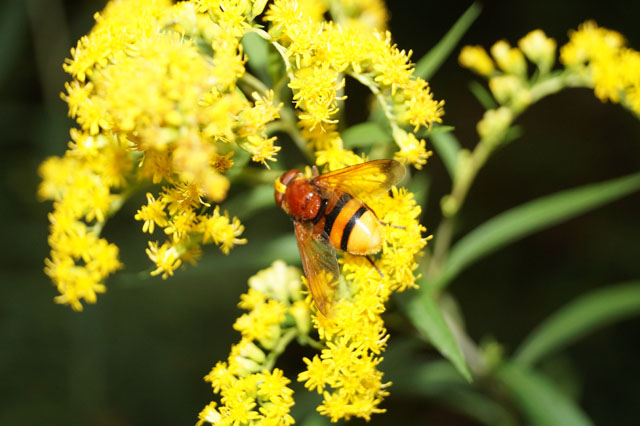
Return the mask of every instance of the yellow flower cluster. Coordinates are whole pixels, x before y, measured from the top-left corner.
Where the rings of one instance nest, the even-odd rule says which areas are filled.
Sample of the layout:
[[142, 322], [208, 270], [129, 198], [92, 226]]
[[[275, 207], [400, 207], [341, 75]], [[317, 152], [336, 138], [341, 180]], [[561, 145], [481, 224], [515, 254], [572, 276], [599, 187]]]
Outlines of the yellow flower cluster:
[[365, 257], [346, 254], [341, 258], [342, 272], [347, 284], [347, 294], [336, 303], [333, 315], [326, 317], [318, 313], [313, 316], [314, 325], [326, 347], [311, 359], [304, 359], [308, 369], [298, 375], [298, 380], [305, 382], [305, 387], [323, 395], [324, 400], [318, 411], [333, 421], [358, 417], [368, 420], [372, 414], [385, 411], [378, 407], [385, 396], [390, 383], [382, 381], [383, 373], [376, 367], [381, 361], [388, 337], [381, 315], [385, 310], [385, 303], [393, 292], [416, 287], [416, 259], [429, 239], [422, 236], [426, 229], [417, 221], [421, 211], [409, 191], [393, 188], [391, 194], [365, 200], [382, 221], [393, 225], [384, 228], [382, 253], [375, 262], [381, 273], [374, 269]]
[[243, 228], [238, 219], [229, 217], [209, 202], [222, 202], [231, 184], [224, 173], [234, 165], [232, 157], [239, 148], [249, 153], [253, 161], [267, 165], [280, 149], [266, 133], [266, 124], [278, 118], [280, 105], [275, 103], [273, 92], [244, 93], [236, 88], [236, 81], [244, 75], [246, 58], [240, 41], [266, 2], [236, 1], [196, 1], [173, 4], [170, 0], [111, 0], [101, 13], [95, 15], [96, 24], [89, 34], [81, 38], [63, 67], [73, 78], [62, 95], [79, 127], [72, 130], [69, 148], [64, 157], [47, 159], [39, 169], [43, 180], [39, 190], [40, 198], [54, 201], [49, 242], [52, 250], [45, 269], [60, 291], [59, 303], [70, 303], [76, 311], [82, 308], [81, 300], [95, 302], [95, 293], [105, 291], [104, 279], [120, 266], [117, 247], [99, 237], [103, 225], [138, 188], [153, 184], [163, 184], [161, 192], [147, 194], [147, 203], [136, 213], [136, 219], [144, 222], [143, 231], [153, 233], [157, 225], [167, 237], [165, 242], [151, 241], [146, 252], [157, 267], [151, 274], [171, 275], [184, 261], [193, 262], [200, 256], [201, 244], [216, 243], [225, 254], [235, 245], [246, 242], [240, 236]]
[[54, 211], [49, 214], [50, 230], [48, 241], [51, 248], [50, 258], [46, 259], [45, 273], [55, 282], [60, 294], [55, 300], [59, 303], [68, 304], [75, 310], [82, 310], [81, 299], [93, 304], [96, 300], [96, 293], [102, 293], [106, 290], [104, 279], [122, 266], [118, 259], [118, 247], [99, 237], [99, 233], [106, 219], [122, 201], [122, 195], [112, 192], [121, 190], [134, 163], [125, 150], [113, 137], [106, 135], [91, 136], [77, 131], [71, 131], [72, 143], [63, 158], [53, 157], [43, 162], [39, 170], [43, 180], [38, 190], [39, 198], [54, 200]]
[[204, 379], [212, 384], [213, 392], [220, 395], [220, 406], [215, 401], [209, 404], [200, 412], [198, 426], [206, 423], [228, 425], [248, 424], [257, 425], [290, 425], [295, 422], [288, 412], [294, 404], [292, 396], [293, 392], [288, 386], [289, 381], [280, 369], [272, 368], [276, 358], [293, 338], [306, 336], [310, 328], [310, 312], [301, 295], [300, 270], [286, 265], [281, 261], [276, 261], [271, 266], [250, 278], [248, 292], [242, 296], [238, 307], [249, 311], [237, 319], [234, 328], [242, 333], [242, 340], [232, 347], [227, 362], [218, 362]]
[[599, 27], [591, 20], [579, 26], [578, 30], [570, 32], [570, 41], [560, 49], [560, 60], [568, 67], [586, 76], [592, 83], [596, 96], [603, 101], [622, 102], [636, 113], [640, 115], [640, 52], [625, 46], [625, 40], [622, 35], [614, 31]]
[[[383, 16], [377, 12], [370, 15], [361, 13], [358, 20], [345, 18], [337, 24], [322, 20], [322, 15], [307, 15], [304, 8], [296, 0], [276, 0], [265, 13], [265, 20], [270, 23], [268, 35], [276, 45], [284, 60], [290, 77], [289, 87], [293, 90], [295, 106], [300, 109], [299, 118], [303, 134], [310, 142], [320, 165], [337, 165], [345, 155], [337, 129], [337, 115], [345, 83], [344, 75], [348, 75], [365, 84], [377, 97], [394, 130], [394, 138], [399, 147], [397, 158], [420, 168], [428, 157], [424, 142], [409, 138], [399, 126], [405, 124], [414, 127], [414, 133], [421, 127], [430, 127], [432, 123], [441, 121], [443, 101], [435, 101], [426, 81], [413, 75], [413, 66], [409, 60], [411, 53], [400, 50], [392, 43], [390, 34], [379, 29], [373, 30], [366, 26], [366, 16]], [[376, 2], [358, 2], [348, 1], [343, 6], [344, 10], [367, 10], [347, 7], [349, 3], [372, 4], [376, 11], [380, 9]], [[383, 22], [379, 19], [371, 22]]]

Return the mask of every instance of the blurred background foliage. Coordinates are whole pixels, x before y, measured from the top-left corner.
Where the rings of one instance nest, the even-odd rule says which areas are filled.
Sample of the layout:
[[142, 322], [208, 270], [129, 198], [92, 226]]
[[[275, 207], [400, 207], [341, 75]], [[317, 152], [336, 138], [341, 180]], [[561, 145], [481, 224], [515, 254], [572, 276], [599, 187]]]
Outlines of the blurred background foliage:
[[[109, 281], [107, 294], [80, 313], [52, 302], [57, 292], [41, 269], [47, 253], [47, 214], [52, 206], [36, 201], [37, 166], [46, 156], [63, 154], [72, 122], [59, 95], [67, 78], [60, 66], [79, 37], [91, 30], [93, 13], [103, 8], [105, 1], [5, 0], [0, 4], [0, 88], [2, 220], [0, 330], [0, 425], [74, 425], [195, 424], [197, 413], [211, 397], [210, 386], [201, 379], [216, 361], [226, 358], [230, 346], [238, 337], [231, 327], [239, 312], [235, 306], [248, 278], [275, 259], [272, 246], [291, 233], [289, 220], [274, 207], [245, 219], [247, 244], [225, 257], [216, 249], [208, 249], [199, 267], [188, 269], [167, 280], [147, 277], [146, 241], [132, 217], [144, 194], [131, 201], [105, 227], [105, 236], [119, 245], [126, 268]], [[590, 290], [639, 278], [640, 197], [635, 194], [514, 243], [467, 269], [452, 282], [451, 292], [457, 298], [471, 337], [477, 342], [499, 342], [506, 354], [512, 354], [529, 332], [558, 309]], [[465, 233], [497, 214], [532, 199], [564, 189], [613, 178], [640, 170], [640, 122], [620, 105], [600, 103], [589, 89], [571, 89], [547, 98], [531, 107], [517, 122], [523, 130], [522, 138], [497, 152], [477, 178], [460, 216], [459, 231]], [[637, 407], [640, 400], [640, 329], [637, 317], [595, 331], [539, 364], [539, 371], [547, 372], [565, 393], [576, 399], [596, 425], [640, 425]], [[463, 38], [463, 44], [480, 44], [487, 47], [503, 37], [513, 44], [532, 29], [540, 28], [563, 45], [569, 31], [589, 18], [626, 36], [631, 47], [640, 50], [640, 29], [637, 22], [640, 5], [621, 2], [543, 0], [539, 1], [486, 2], [478, 20]], [[371, 424], [479, 425], [454, 404], [473, 406], [463, 395], [446, 398], [446, 389], [434, 392], [411, 383], [430, 371], [414, 372], [393, 361], [395, 355], [411, 348], [412, 341], [402, 341], [391, 317], [388, 321], [392, 339], [382, 369], [394, 385], [384, 406], [389, 414], [375, 416]], [[471, 3], [467, 2], [396, 2], [390, 2], [390, 29], [400, 48], [413, 50], [413, 60], [419, 59], [436, 43]], [[467, 148], [477, 141], [475, 126], [484, 111], [467, 88], [474, 76], [457, 65], [457, 50], [429, 81], [437, 98], [446, 100], [444, 124], [455, 126], [457, 136]], [[449, 178], [441, 160], [435, 155], [421, 174], [430, 180], [429, 199], [422, 221], [432, 232], [440, 221], [439, 199], [450, 190]], [[299, 423], [322, 424], [326, 421], [316, 416], [304, 421], [318, 401], [297, 385], [295, 416]], [[293, 345], [278, 363], [292, 378], [303, 367], [300, 354], [309, 350]], [[415, 354], [437, 368], [440, 356], [434, 351]], [[286, 242], [280, 256], [297, 263], [297, 254]], [[347, 111], [354, 123], [362, 119], [360, 111]], [[356, 97], [363, 92], [348, 87], [348, 96]]]

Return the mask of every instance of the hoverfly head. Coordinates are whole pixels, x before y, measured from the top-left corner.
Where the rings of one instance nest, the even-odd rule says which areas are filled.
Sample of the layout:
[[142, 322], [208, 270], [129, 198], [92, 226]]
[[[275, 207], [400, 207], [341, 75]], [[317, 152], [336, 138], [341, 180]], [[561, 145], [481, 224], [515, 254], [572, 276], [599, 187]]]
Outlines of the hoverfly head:
[[274, 182], [275, 196], [275, 200], [278, 206], [282, 208], [282, 205], [287, 188], [287, 187], [301, 172], [298, 170], [293, 169], [286, 172], [279, 178]]

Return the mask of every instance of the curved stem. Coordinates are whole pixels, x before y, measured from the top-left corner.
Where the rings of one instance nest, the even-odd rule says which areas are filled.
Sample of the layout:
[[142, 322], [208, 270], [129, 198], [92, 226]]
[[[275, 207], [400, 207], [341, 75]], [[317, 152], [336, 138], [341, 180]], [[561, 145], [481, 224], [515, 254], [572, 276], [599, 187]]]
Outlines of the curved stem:
[[270, 90], [263, 82], [253, 75], [247, 72], [245, 72], [240, 79], [240, 82], [253, 89], [263, 96], [266, 96], [266, 93]]
[[[464, 169], [457, 171], [451, 193], [443, 198], [445, 206], [443, 205], [443, 218], [436, 232], [435, 244], [432, 261], [430, 263], [427, 278], [432, 279], [437, 276], [448, 255], [448, 252], [452, 242], [455, 218], [462, 207], [472, 185], [481, 168], [485, 165], [494, 149], [505, 139], [506, 131], [498, 141], [493, 138], [484, 138], [479, 141], [464, 165]], [[588, 82], [580, 76], [569, 71], [562, 71], [548, 76], [533, 85], [529, 90], [531, 97], [531, 102], [525, 106], [518, 108], [511, 108], [512, 116], [509, 126], [525, 111], [527, 107], [547, 96], [554, 94], [568, 87], [589, 87]]]
[[291, 328], [282, 335], [280, 339], [276, 344], [276, 345], [270, 352], [266, 359], [264, 364], [264, 368], [268, 370], [272, 370], [278, 357], [282, 354], [288, 345], [297, 335], [297, 329]]
[[[290, 107], [283, 107], [280, 111], [281, 121], [280, 119], [279, 124], [275, 129], [284, 131], [289, 135], [308, 161], [315, 164], [314, 156], [307, 146], [308, 142], [302, 135], [298, 127], [294, 110]], [[274, 126], [270, 128], [273, 130]]]

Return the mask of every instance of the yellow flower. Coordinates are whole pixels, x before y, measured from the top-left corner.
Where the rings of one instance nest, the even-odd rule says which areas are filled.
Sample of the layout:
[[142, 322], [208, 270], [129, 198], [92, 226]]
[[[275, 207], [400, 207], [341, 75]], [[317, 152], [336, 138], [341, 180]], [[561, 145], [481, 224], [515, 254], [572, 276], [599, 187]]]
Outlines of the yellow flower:
[[230, 219], [227, 213], [220, 215], [220, 210], [217, 206], [211, 216], [199, 215], [198, 230], [203, 236], [203, 243], [213, 242], [218, 245], [223, 253], [228, 254], [231, 248], [238, 244], [244, 244], [248, 241], [243, 238], [238, 238], [245, 229], [237, 218]]
[[413, 133], [402, 132], [402, 136], [396, 137], [396, 140], [400, 146], [400, 150], [395, 154], [395, 158], [399, 161], [413, 165], [416, 169], [421, 169], [424, 164], [426, 164], [427, 159], [432, 155], [432, 152], [426, 150], [426, 144], [425, 140], [418, 140]]
[[409, 80], [403, 94], [406, 111], [404, 115], [399, 118], [403, 121], [414, 126], [414, 133], [422, 126], [429, 129], [433, 123], [442, 123], [442, 118], [444, 101], [435, 101], [427, 82], [420, 78]]
[[58, 221], [61, 216], [59, 212], [51, 216], [52, 230], [49, 240], [51, 248], [51, 258], [45, 260], [45, 272], [53, 281], [61, 294], [56, 297], [56, 302], [71, 305], [74, 310], [78, 311], [82, 310], [81, 299], [89, 303], [95, 303], [97, 293], [103, 293], [106, 289], [103, 282], [106, 277], [121, 267], [118, 257], [118, 248], [105, 240], [97, 237], [95, 233], [89, 231], [81, 222], [73, 221]]
[[624, 46], [625, 42], [621, 34], [598, 26], [592, 21], [588, 21], [580, 26], [577, 31], [570, 32], [570, 41], [560, 49], [560, 58], [563, 63], [584, 75], [587, 80], [593, 85], [595, 94], [601, 101], [623, 102], [636, 113], [640, 113], [640, 106], [638, 102], [638, 95], [640, 87], [640, 52]]
[[280, 336], [280, 325], [285, 319], [286, 307], [281, 303], [274, 300], [269, 300], [268, 302], [258, 305], [248, 313], [244, 314], [236, 320], [233, 327], [245, 336], [253, 340], [259, 340], [263, 347], [271, 349]]
[[149, 242], [149, 247], [145, 250], [152, 262], [156, 264], [157, 268], [151, 272], [151, 275], [157, 275], [162, 274], [162, 278], [165, 279], [169, 276], [182, 264], [182, 260], [180, 258], [181, 254], [176, 246], [171, 245], [170, 243], [166, 242], [160, 247], [157, 242]]
[[320, 66], [304, 68], [298, 71], [295, 75], [294, 79], [289, 83], [289, 87], [294, 91], [293, 99], [296, 106], [304, 111], [300, 115], [300, 119], [308, 120], [312, 130], [316, 126], [325, 123], [333, 123], [332, 117], [337, 111], [337, 102], [340, 98], [337, 95], [337, 91], [343, 88], [345, 84], [345, 79], [338, 79], [338, 73], [327, 65], [324, 64]]
[[143, 228], [143, 232], [153, 233], [156, 225], [163, 227], [167, 226], [166, 212], [164, 210], [166, 206], [164, 200], [156, 200], [151, 193], [146, 193], [147, 201], [147, 205], [141, 207], [135, 215], [135, 220], [144, 220]]
[[587, 21], [579, 26], [578, 30], [569, 32], [570, 41], [560, 49], [560, 58], [563, 63], [568, 66], [572, 66], [584, 63], [584, 62], [601, 58], [608, 58], [618, 49], [624, 45], [624, 37], [617, 32], [604, 28], [598, 27], [594, 21]]
[[[412, 71], [409, 59], [412, 53], [411, 51], [407, 52], [397, 49], [396, 45], [391, 43], [391, 34], [386, 32], [384, 38], [384, 48], [375, 53], [380, 54], [373, 66], [374, 70], [379, 73], [374, 80], [391, 89], [393, 95], [398, 88], [403, 88], [407, 86], [411, 79], [411, 75]], [[375, 35], [381, 37], [380, 33]]]

